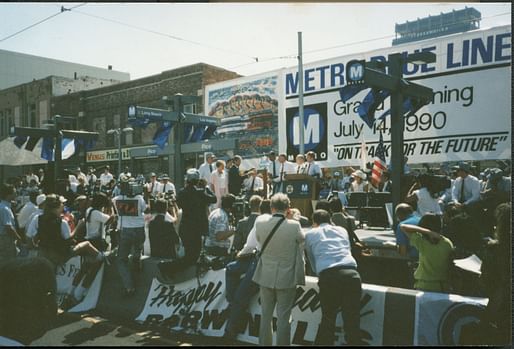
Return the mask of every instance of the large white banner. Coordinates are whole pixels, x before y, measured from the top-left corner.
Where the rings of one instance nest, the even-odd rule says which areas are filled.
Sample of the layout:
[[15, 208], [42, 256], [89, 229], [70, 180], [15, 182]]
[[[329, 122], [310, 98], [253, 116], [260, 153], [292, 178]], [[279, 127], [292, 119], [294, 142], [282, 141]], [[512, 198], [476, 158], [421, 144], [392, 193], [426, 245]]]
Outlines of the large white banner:
[[[488, 30], [476, 31], [418, 42], [350, 56], [341, 57], [305, 65], [304, 94], [304, 117], [305, 151], [313, 150], [322, 167], [360, 165], [361, 139], [367, 144], [367, 160], [373, 159], [380, 132], [383, 131], [387, 162], [390, 162], [390, 114], [383, 122], [377, 121], [370, 129], [359, 116], [357, 110], [369, 90], [362, 91], [346, 102], [342, 101], [339, 92], [341, 87], [345, 85], [345, 70], [347, 62], [357, 59], [385, 61], [389, 53], [398, 52], [406, 54], [418, 51], [430, 51], [437, 55], [436, 63], [419, 65], [405, 64], [403, 78], [434, 89], [433, 101], [405, 119], [404, 140], [404, 155], [408, 157], [410, 163], [436, 162], [470, 160], [506, 159], [511, 157], [511, 26], [504, 26]], [[296, 68], [283, 71], [283, 103], [279, 109], [279, 148], [293, 160], [299, 149], [298, 76]], [[389, 111], [389, 97], [377, 109], [375, 119]]]
[[[57, 268], [56, 275], [57, 286], [58, 304], [61, 304], [65, 296], [70, 289], [73, 279], [79, 272], [81, 268], [81, 256], [75, 256], [67, 261], [65, 264], [61, 265]], [[90, 310], [95, 308], [97, 304], [101, 289], [104, 271], [104, 264], [102, 264], [94, 280], [82, 301], [66, 311], [71, 312], [81, 312]], [[78, 284], [82, 286], [82, 281]]]
[[[442, 344], [456, 344], [458, 340], [458, 327], [468, 321], [469, 307], [474, 309], [472, 314], [476, 315], [488, 300], [433, 293], [396, 289], [375, 285], [363, 284], [363, 291], [361, 301], [361, 338], [363, 342], [372, 345], [419, 344], [435, 345]], [[225, 270], [210, 271], [199, 279], [193, 279], [174, 285], [161, 283], [154, 278], [143, 310], [136, 320], [150, 327], [165, 331], [185, 329], [191, 329], [209, 336], [222, 336], [229, 316], [228, 305], [225, 296]], [[291, 337], [293, 345], [313, 345], [321, 318], [317, 278], [307, 277], [305, 286], [298, 286], [295, 303], [292, 313], [292, 330]], [[240, 334], [238, 340], [250, 343], [258, 343], [259, 326], [261, 313], [258, 294], [252, 300], [249, 307], [249, 314], [246, 320], [244, 333]], [[344, 344], [344, 333], [340, 314], [336, 324], [337, 344]], [[468, 312], [451, 312], [458, 304], [465, 305]]]

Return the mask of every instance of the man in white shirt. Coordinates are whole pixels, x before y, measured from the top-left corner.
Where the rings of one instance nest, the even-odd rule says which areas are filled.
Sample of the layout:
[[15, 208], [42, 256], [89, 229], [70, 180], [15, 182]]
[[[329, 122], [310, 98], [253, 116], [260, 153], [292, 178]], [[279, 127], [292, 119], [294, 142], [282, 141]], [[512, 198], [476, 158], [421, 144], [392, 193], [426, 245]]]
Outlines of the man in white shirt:
[[287, 155], [284, 153], [280, 153], [278, 160], [279, 164], [278, 171], [278, 176], [274, 180], [273, 178], [274, 186], [273, 190], [274, 194], [278, 192], [283, 192], [284, 188], [283, 182], [286, 180], [286, 175], [296, 173], [295, 165], [292, 163], [287, 161]]
[[[143, 250], [143, 246], [145, 239], [145, 233], [144, 228], [145, 224], [144, 217], [144, 212], [146, 208], [146, 203], [141, 195], [129, 196], [131, 195], [118, 195], [112, 200], [118, 216], [118, 227], [121, 231], [118, 253], [118, 267], [124, 289], [124, 296], [132, 296], [135, 292], [134, 280], [129, 265], [129, 261], [128, 257], [132, 249], [134, 250], [133, 257], [133, 262], [138, 264]], [[122, 183], [122, 185], [128, 185], [128, 183]]]
[[110, 172], [110, 167], [107, 165], [104, 170], [104, 171], [100, 176], [101, 185], [103, 186], [107, 186], [113, 178], [113, 176]]
[[83, 178], [84, 180], [84, 185], [88, 186], [89, 184], [89, 182], [87, 176], [82, 172], [80, 167], [77, 167], [76, 172], [75, 170], [75, 175], [77, 179], [78, 182], [79, 178]]
[[128, 178], [132, 177], [130, 172], [128, 166], [125, 166], [124, 170], [123, 172], [119, 174], [118, 180], [120, 181], [122, 177]]
[[29, 219], [34, 212], [38, 211], [38, 208], [36, 202], [37, 197], [39, 194], [39, 192], [33, 191], [29, 193], [29, 202], [26, 203], [23, 207], [18, 214], [18, 220], [19, 228], [23, 230], [25, 229], [29, 222]]
[[478, 179], [470, 174], [470, 168], [468, 164], [462, 161], [456, 168], [457, 172], [457, 177], [453, 183], [452, 190], [452, 199], [454, 203], [458, 206], [467, 206], [471, 204], [480, 200], [480, 184]]
[[255, 168], [253, 168], [249, 170], [250, 177], [249, 175], [245, 180], [244, 179], [243, 185], [246, 190], [248, 196], [250, 196], [263, 190], [264, 188], [264, 184], [263, 179], [258, 176]]
[[298, 154], [296, 157], [296, 174], [303, 174], [305, 171], [305, 156], [302, 154]]
[[95, 174], [94, 168], [93, 167], [89, 167], [88, 172], [87, 176], [86, 174], [87, 183], [92, 187], [95, 183], [97, 179], [97, 177]]
[[174, 192], [176, 195], [176, 192], [174, 184], [171, 181], [170, 183], [170, 178], [167, 174], [163, 174], [160, 178], [161, 183], [160, 184], [158, 191], [160, 193], [167, 193], [170, 191]]
[[[269, 162], [267, 167], [267, 171], [273, 185], [275, 188], [275, 181], [273, 180], [279, 176], [279, 172], [280, 164], [278, 160], [274, 151], [270, 151], [268, 155], [268, 158]], [[276, 189], [273, 189], [274, 193]]]
[[155, 197], [159, 191], [160, 184], [157, 180], [157, 178], [156, 174], [152, 172], [150, 175], [150, 180], [145, 186], [146, 191], [148, 196], [151, 197]]
[[311, 176], [315, 177], [319, 178], [318, 179], [322, 177], [321, 169], [319, 165], [314, 161], [315, 157], [315, 153], [313, 151], [309, 151], [306, 155], [307, 160], [307, 164], [305, 165], [305, 169], [304, 173]]
[[210, 181], [212, 172], [216, 169], [215, 164], [216, 156], [212, 153], [209, 152], [205, 154], [205, 161], [199, 168], [200, 175], [200, 179], [205, 179], [208, 184]]

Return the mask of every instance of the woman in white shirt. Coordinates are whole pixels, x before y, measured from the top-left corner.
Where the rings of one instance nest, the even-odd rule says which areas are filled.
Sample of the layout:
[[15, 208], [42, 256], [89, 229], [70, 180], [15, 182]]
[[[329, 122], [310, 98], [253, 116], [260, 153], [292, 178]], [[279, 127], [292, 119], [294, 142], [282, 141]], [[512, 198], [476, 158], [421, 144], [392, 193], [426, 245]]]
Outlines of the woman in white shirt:
[[216, 160], [216, 170], [212, 172], [211, 177], [210, 183], [217, 199], [216, 207], [219, 208], [221, 207], [221, 197], [228, 193], [228, 174], [224, 171], [225, 167], [225, 162], [222, 160]]
[[417, 212], [419, 216], [423, 216], [428, 213], [432, 213], [438, 215], [442, 215], [441, 207], [438, 202], [439, 200], [439, 193], [434, 191], [432, 183], [430, 176], [426, 174], [421, 174], [418, 178], [414, 184], [410, 189], [405, 200], [406, 202], [411, 203], [416, 203], [417, 208]]

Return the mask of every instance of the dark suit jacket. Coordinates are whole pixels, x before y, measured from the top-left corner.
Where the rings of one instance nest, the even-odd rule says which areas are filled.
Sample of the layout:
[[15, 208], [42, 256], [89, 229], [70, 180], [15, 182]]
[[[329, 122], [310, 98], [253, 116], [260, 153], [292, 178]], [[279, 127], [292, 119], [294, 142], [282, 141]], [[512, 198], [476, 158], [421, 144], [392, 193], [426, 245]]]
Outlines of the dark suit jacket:
[[239, 168], [234, 165], [229, 169], [228, 178], [228, 189], [229, 193], [237, 196], [240, 195], [242, 180], [242, 179], [239, 173]]
[[256, 213], [252, 213], [251, 215], [240, 220], [237, 225], [236, 232], [234, 236], [233, 246], [237, 251], [241, 250], [246, 242], [249, 233], [253, 227], [256, 219], [260, 215]]

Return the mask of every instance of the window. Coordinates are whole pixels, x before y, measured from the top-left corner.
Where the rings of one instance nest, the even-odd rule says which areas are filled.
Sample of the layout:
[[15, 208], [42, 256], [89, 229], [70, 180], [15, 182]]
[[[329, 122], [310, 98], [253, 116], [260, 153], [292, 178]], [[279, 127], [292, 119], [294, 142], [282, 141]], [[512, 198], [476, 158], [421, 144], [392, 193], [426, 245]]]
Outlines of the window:
[[28, 122], [29, 120], [28, 126], [31, 127], [36, 127], [36, 104], [30, 104], [29, 107], [29, 115]]
[[185, 104], [183, 107], [185, 113], [189, 113], [194, 114], [196, 113], [196, 103], [192, 103], [194, 104]]

